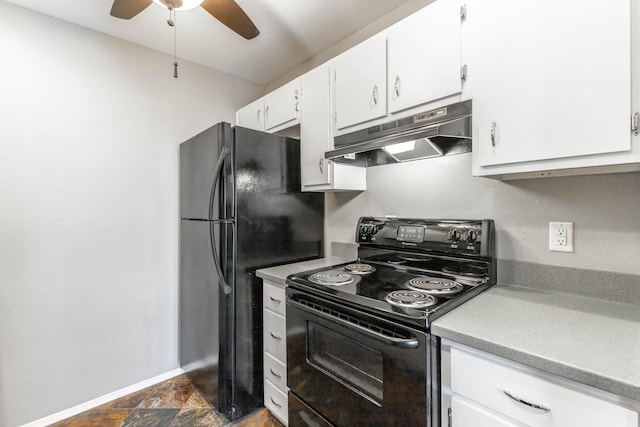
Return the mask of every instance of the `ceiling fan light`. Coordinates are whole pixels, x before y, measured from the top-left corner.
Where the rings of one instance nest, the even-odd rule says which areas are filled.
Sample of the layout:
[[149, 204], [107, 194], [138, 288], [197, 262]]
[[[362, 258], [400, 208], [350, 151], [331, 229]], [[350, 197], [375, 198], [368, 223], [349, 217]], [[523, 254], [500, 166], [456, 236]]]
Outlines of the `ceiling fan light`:
[[189, 10], [198, 7], [205, 0], [153, 0], [153, 2], [166, 8], [180, 11]]

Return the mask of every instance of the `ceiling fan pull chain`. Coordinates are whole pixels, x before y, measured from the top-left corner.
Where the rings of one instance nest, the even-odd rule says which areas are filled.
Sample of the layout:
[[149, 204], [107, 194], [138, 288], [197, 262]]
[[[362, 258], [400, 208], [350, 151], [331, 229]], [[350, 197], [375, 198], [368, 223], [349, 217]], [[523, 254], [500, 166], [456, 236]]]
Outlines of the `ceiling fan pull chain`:
[[176, 23], [175, 10], [176, 9], [174, 9], [169, 12], [173, 14], [173, 18], [174, 26], [173, 24], [174, 36], [174, 73], [173, 77], [178, 79], [178, 73], [177, 52], [177, 29], [175, 23]]

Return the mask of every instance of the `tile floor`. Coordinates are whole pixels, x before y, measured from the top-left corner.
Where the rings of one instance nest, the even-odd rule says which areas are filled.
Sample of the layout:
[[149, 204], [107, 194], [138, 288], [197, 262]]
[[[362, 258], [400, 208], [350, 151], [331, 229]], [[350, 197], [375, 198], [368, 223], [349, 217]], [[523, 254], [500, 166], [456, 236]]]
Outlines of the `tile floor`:
[[281, 423], [277, 420], [265, 409], [260, 410], [233, 423], [229, 422], [226, 418], [215, 410], [185, 376], [179, 376], [152, 386], [51, 425], [50, 427], [219, 427], [283, 427]]

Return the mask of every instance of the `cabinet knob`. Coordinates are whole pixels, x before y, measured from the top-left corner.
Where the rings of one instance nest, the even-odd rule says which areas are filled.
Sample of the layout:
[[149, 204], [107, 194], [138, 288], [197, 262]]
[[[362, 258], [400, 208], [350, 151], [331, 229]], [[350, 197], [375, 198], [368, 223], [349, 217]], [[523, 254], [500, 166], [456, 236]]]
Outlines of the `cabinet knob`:
[[282, 339], [282, 337], [276, 335], [272, 332], [270, 332], [270, 336], [274, 339], [278, 341], [281, 341]]
[[272, 398], [274, 397], [270, 397], [271, 402], [279, 408], [282, 408], [282, 405], [277, 402]]
[[490, 130], [491, 143], [494, 148], [496, 144], [496, 122], [492, 120]]
[[373, 98], [374, 105], [376, 105], [377, 107], [378, 101], [378, 89], [377, 85], [374, 85], [372, 94]]
[[269, 111], [270, 107], [268, 106], [266, 106], [265, 111], [265, 120], [268, 120], [269, 118]]
[[394, 85], [396, 97], [399, 98], [400, 94], [400, 77], [398, 76], [396, 76], [395, 83], [395, 87]]
[[275, 377], [279, 379], [283, 378], [281, 377], [283, 376], [279, 374], [272, 369], [274, 368], [270, 368], [270, 373]]
[[256, 114], [256, 118], [258, 123], [261, 123], [262, 119], [261, 113], [261, 109], [258, 109]]
[[323, 170], [323, 165], [324, 163], [322, 157], [319, 161], [318, 165], [320, 173], [321, 173], [325, 172]]

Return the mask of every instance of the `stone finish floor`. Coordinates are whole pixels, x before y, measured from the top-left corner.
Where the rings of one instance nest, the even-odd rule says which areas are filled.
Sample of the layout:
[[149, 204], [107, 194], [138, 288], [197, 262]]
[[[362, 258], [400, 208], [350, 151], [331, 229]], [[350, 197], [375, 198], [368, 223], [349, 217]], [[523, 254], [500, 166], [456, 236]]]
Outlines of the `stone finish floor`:
[[268, 410], [263, 409], [232, 423], [219, 413], [207, 402], [186, 376], [178, 376], [172, 379], [162, 382], [51, 425], [51, 427], [184, 427], [283, 427], [281, 423], [271, 415]]

